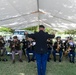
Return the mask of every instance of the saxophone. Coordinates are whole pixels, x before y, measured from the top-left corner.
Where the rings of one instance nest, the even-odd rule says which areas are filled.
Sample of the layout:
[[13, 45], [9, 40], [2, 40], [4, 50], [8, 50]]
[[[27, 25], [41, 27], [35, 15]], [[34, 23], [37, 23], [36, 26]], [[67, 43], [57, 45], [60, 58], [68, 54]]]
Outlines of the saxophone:
[[57, 46], [56, 51], [59, 52], [61, 45], [58, 41], [57, 43]]
[[71, 49], [70, 46], [69, 46], [65, 52], [65, 55], [69, 55], [67, 54], [69, 53]]
[[0, 39], [0, 42], [3, 43], [4, 43], [4, 40], [2, 39]]

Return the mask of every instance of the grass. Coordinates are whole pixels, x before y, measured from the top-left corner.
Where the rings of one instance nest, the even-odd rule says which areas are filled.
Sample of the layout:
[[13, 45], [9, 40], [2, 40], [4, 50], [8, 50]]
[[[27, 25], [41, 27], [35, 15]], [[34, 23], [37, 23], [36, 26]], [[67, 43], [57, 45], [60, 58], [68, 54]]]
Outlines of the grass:
[[[12, 61], [10, 56], [6, 56], [6, 58], [9, 60], [6, 62], [0, 61], [0, 75], [37, 75], [37, 71], [36, 62], [32, 62], [28, 63], [27, 60], [28, 59], [23, 56], [23, 62], [22, 63], [18, 61], [18, 56], [16, 56], [16, 63], [14, 64], [12, 64]], [[76, 75], [76, 57], [75, 59], [75, 63], [74, 64], [69, 62], [68, 59], [69, 58], [63, 57], [63, 61], [61, 63], [57, 61], [55, 62], [54, 63], [53, 58], [49, 63], [48, 61], [47, 66], [46, 75]], [[9, 51], [9, 48], [6, 49]]]
[[[16, 63], [14, 64], [12, 64], [12, 60], [11, 60], [10, 56], [6, 56], [6, 58], [9, 60], [6, 62], [0, 61], [0, 75], [37, 75], [37, 73], [36, 62], [32, 62], [28, 63], [26, 57], [25, 59], [23, 55], [23, 63], [19, 62], [17, 58], [19, 57], [17, 55], [16, 58]], [[76, 75], [76, 63], [72, 64], [74, 63], [69, 63], [68, 59], [64, 57], [62, 62], [60, 64], [57, 60], [55, 63], [52, 59], [51, 61], [47, 63], [47, 68], [46, 75]]]

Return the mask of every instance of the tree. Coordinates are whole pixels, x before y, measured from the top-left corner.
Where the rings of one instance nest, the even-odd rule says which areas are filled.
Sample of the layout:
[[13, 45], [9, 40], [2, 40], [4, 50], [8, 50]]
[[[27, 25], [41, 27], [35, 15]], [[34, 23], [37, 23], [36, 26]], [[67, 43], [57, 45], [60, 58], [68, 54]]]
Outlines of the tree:
[[76, 30], [68, 30], [63, 33], [68, 34], [74, 37], [76, 33]]
[[29, 30], [34, 32], [38, 30], [38, 26], [31, 26], [33, 27], [24, 28], [25, 30]]
[[4, 32], [2, 31], [7, 32], [12, 32], [14, 31], [10, 28], [4, 27], [0, 27], [0, 32]]

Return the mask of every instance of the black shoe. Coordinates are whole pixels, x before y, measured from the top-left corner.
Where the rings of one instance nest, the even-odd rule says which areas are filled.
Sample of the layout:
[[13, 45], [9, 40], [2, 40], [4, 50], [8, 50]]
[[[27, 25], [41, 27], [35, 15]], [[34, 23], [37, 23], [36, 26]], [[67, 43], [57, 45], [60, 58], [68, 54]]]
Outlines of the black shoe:
[[22, 59], [19, 59], [20, 62], [23, 62]]
[[71, 59], [70, 58], [69, 62], [72, 63]]
[[1, 62], [1, 57], [0, 60]]
[[0, 55], [3, 56], [3, 54]]
[[46, 60], [49, 62], [50, 62], [50, 59]]
[[30, 60], [34, 62], [36, 60], [32, 59]]
[[56, 62], [56, 59], [54, 59], [54, 62]]
[[15, 61], [15, 60], [13, 60], [12, 62], [14, 65]]
[[30, 60], [28, 60], [28, 62], [29, 64]]
[[61, 62], [61, 59], [59, 59], [59, 62]]
[[7, 61], [9, 61], [5, 58], [1, 60], [5, 62]]
[[73, 60], [72, 63], [75, 63]]
[[51, 58], [48, 59], [51, 60]]

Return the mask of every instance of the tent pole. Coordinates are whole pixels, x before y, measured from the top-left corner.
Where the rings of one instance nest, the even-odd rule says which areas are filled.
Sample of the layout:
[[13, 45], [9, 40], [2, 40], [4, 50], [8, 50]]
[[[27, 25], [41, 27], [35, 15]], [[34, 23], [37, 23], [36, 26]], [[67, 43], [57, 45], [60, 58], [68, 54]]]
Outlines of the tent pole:
[[39, 0], [37, 0], [37, 5], [38, 17], [38, 25], [40, 25], [40, 20], [39, 22], [40, 18], [39, 7]]

